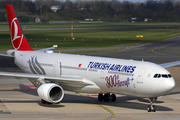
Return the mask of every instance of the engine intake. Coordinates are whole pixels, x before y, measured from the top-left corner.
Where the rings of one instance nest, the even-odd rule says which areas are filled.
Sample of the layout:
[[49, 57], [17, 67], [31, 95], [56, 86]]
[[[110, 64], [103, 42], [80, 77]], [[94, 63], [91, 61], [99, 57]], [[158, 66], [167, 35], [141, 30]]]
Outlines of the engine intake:
[[50, 84], [42, 84], [37, 90], [38, 95], [44, 100], [51, 103], [58, 103], [63, 99], [64, 95], [64, 91], [62, 87], [58, 85], [53, 83], [48, 83]]

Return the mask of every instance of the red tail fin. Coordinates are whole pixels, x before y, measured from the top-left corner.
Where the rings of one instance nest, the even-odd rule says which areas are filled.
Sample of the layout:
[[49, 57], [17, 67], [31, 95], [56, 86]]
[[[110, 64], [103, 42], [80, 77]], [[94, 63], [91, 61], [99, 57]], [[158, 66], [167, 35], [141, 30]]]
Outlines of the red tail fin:
[[7, 15], [8, 16], [9, 28], [11, 36], [12, 43], [13, 49], [23, 51], [33, 51], [33, 50], [29, 45], [24, 35], [21, 27], [19, 23], [16, 15], [12, 5], [6, 5]]

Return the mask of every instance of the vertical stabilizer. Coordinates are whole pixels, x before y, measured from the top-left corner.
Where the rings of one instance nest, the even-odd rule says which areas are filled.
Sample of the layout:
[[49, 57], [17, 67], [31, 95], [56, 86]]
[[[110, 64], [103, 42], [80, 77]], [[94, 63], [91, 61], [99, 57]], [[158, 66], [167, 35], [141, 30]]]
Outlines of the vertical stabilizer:
[[9, 28], [11, 36], [12, 45], [13, 49], [21, 51], [33, 51], [33, 50], [29, 45], [24, 35], [21, 27], [18, 20], [13, 7], [12, 5], [6, 5], [7, 15], [9, 24]]

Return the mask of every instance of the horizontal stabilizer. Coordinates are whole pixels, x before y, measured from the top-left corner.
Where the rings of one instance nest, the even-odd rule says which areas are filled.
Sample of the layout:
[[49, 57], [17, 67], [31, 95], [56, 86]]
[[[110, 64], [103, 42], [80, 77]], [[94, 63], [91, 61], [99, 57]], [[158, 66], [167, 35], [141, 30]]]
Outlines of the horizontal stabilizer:
[[14, 58], [14, 56], [5, 54], [0, 54], [0, 56], [6, 57], [10, 57]]
[[41, 49], [35, 51], [41, 52], [44, 52], [50, 50], [55, 49], [55, 47], [51, 47], [49, 48]]

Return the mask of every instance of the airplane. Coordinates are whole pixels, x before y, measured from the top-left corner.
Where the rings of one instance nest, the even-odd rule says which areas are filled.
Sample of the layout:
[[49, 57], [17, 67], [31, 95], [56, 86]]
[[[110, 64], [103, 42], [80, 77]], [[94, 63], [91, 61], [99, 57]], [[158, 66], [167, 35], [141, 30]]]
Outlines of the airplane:
[[37, 50], [33, 50], [28, 43], [15, 13], [14, 9], [12, 5], [6, 5], [8, 19], [12, 45], [13, 49], [7, 51], [7, 54], [0, 54], [0, 56], [9, 57], [13, 59], [15, 64], [25, 73], [2, 72], [4, 71], [0, 71], [0, 76], [8, 76], [18, 78], [27, 78], [31, 83], [37, 87], [37, 92], [41, 100], [42, 104], [56, 104], [60, 103], [64, 96], [64, 90], [71, 91], [79, 93], [85, 93], [98, 94], [98, 100], [108, 102], [110, 101], [115, 102], [116, 100], [116, 94], [120, 94], [145, 98], [149, 98], [150, 104], [147, 108], [147, 112], [156, 112], [156, 107], [154, 104], [158, 97], [166, 95], [175, 87], [175, 82], [173, 78], [169, 72], [165, 68], [171, 67], [180, 64], [180, 61], [173, 62], [169, 63], [160, 64], [158, 65], [154, 63], [142, 61], [131, 60], [110, 58], [89, 56], [68, 54], [60, 53], [55, 53], [52, 51], [56, 46], [48, 48]]

